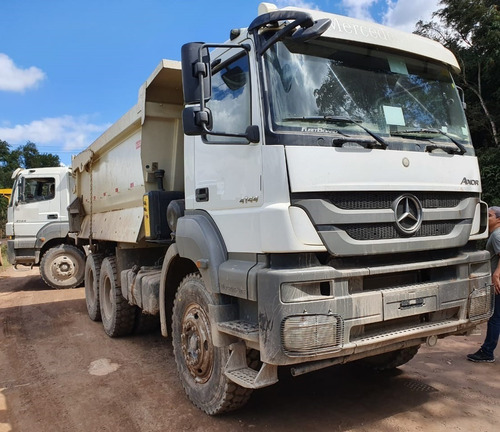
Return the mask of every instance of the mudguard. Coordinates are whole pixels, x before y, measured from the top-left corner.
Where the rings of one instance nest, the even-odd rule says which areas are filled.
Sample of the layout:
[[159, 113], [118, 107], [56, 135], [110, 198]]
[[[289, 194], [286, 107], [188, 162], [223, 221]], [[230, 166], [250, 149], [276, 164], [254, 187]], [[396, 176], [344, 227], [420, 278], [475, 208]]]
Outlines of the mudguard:
[[209, 291], [216, 293], [220, 292], [218, 272], [219, 266], [227, 260], [227, 250], [221, 235], [215, 223], [208, 213], [201, 211], [195, 211], [186, 215], [178, 220], [176, 235], [176, 243], [178, 251], [180, 257], [189, 259], [197, 266]]

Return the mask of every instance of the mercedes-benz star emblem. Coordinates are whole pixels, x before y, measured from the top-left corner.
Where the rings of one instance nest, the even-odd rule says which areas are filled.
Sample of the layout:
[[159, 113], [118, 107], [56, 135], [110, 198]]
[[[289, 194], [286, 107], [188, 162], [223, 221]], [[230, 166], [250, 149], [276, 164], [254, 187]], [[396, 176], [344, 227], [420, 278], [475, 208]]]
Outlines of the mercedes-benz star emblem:
[[422, 209], [419, 199], [410, 194], [406, 194], [397, 198], [393, 203], [393, 209], [395, 216], [395, 222], [396, 228], [400, 234], [407, 236], [413, 235], [420, 227], [422, 220]]

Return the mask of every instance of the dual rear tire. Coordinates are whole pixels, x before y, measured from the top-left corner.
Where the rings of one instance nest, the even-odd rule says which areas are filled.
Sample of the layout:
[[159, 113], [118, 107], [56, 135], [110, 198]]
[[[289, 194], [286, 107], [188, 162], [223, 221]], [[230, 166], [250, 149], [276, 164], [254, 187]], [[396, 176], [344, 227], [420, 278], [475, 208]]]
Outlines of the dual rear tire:
[[118, 283], [118, 277], [115, 257], [111, 256], [105, 258], [100, 254], [91, 253], [88, 257], [85, 268], [85, 295], [88, 314], [92, 321], [102, 321], [105, 332], [112, 337], [126, 336], [132, 333], [141, 334], [153, 332], [159, 328], [159, 317], [143, 313], [137, 306], [129, 304], [127, 300], [122, 296], [121, 289]]
[[[212, 324], [209, 314], [209, 305], [223, 305], [223, 297], [209, 292], [199, 274], [194, 273], [185, 277], [180, 284], [175, 297], [172, 315], [172, 340], [174, 356], [180, 380], [189, 399], [199, 408], [208, 414], [214, 415], [235, 410], [246, 404], [252, 392], [251, 389], [241, 387], [227, 378], [224, 371], [231, 352], [228, 346], [218, 347], [214, 345], [212, 338]], [[111, 337], [125, 336], [140, 331], [141, 326], [153, 326], [158, 324], [157, 317], [144, 316], [138, 307], [130, 304], [122, 295], [117, 276], [116, 259], [112, 256], [103, 258], [98, 254], [90, 254], [85, 270], [86, 278], [85, 288], [87, 308], [90, 318], [95, 321], [101, 319], [105, 332]]]

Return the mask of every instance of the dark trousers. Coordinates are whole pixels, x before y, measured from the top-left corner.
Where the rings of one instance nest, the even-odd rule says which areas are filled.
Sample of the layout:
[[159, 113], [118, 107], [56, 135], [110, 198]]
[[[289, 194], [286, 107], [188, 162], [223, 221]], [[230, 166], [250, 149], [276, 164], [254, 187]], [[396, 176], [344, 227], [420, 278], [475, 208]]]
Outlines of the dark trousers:
[[487, 327], [487, 332], [485, 340], [482, 346], [482, 350], [488, 355], [493, 356], [494, 351], [497, 346], [500, 334], [500, 294], [495, 294], [495, 307], [494, 312], [488, 322]]

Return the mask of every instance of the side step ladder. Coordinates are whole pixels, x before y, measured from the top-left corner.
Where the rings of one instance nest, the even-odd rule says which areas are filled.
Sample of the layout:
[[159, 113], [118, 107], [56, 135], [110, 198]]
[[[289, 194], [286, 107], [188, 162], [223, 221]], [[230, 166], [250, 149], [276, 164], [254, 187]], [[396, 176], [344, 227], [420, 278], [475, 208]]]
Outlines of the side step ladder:
[[263, 363], [259, 371], [255, 370], [247, 366], [247, 352], [245, 342], [237, 342], [229, 346], [232, 351], [224, 372], [229, 379], [242, 387], [252, 389], [256, 389], [272, 385], [278, 381], [277, 370], [277, 366], [265, 363]]

